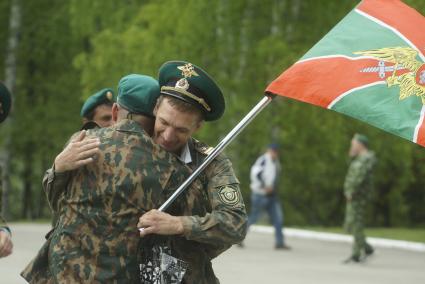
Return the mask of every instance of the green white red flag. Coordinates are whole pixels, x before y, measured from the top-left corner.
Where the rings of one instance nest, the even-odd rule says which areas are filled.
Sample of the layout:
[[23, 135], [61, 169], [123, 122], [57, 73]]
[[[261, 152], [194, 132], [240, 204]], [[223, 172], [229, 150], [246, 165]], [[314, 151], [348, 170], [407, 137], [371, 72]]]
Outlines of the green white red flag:
[[425, 147], [425, 18], [415, 10], [398, 0], [364, 0], [298, 61], [284, 72], [267, 87], [266, 92], [284, 96], [330, 109], [353, 117], [421, 145]]

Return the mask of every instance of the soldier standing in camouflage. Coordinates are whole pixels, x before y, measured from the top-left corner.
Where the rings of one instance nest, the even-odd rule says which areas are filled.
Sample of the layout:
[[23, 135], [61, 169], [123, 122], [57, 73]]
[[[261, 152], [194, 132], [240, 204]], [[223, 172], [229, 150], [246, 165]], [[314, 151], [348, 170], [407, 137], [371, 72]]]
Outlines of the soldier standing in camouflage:
[[159, 87], [157, 81], [151, 77], [139, 75], [128, 75], [120, 81], [118, 99], [112, 110], [113, 120], [117, 122], [112, 127], [89, 130], [87, 135], [99, 137], [101, 143], [97, 158], [90, 163], [72, 172], [66, 188], [62, 189], [62, 198], [58, 200], [59, 220], [55, 229], [34, 259], [21, 274], [29, 283], [139, 283], [139, 257], [137, 253], [140, 238], [136, 228], [138, 217], [148, 210], [155, 208], [171, 194], [173, 189], [189, 175], [190, 170], [179, 162], [171, 153], [167, 153], [152, 141], [145, 131], [151, 132], [153, 125], [152, 109], [159, 94]]
[[359, 262], [366, 257], [371, 255], [374, 251], [371, 245], [367, 243], [364, 231], [364, 222], [367, 204], [371, 194], [373, 187], [372, 173], [376, 160], [374, 152], [370, 151], [368, 147], [369, 142], [366, 136], [360, 134], [356, 134], [351, 141], [351, 147], [349, 153], [351, 161], [344, 183], [344, 193], [346, 200], [346, 213], [344, 226], [347, 231], [352, 234], [354, 239], [352, 253], [348, 259], [344, 261], [345, 263], [354, 262]]
[[[5, 257], [11, 254], [13, 249], [13, 244], [11, 238], [11, 231], [6, 222], [1, 215], [0, 217], [0, 258]], [[0, 123], [4, 121], [8, 115], [10, 110], [11, 104], [11, 96], [8, 90], [4, 84], [0, 81]], [[0, 193], [1, 195], [1, 190]]]
[[[138, 226], [143, 229], [140, 235], [145, 238], [149, 235], [156, 235], [168, 236], [159, 246], [161, 250], [166, 250], [173, 256], [183, 261], [188, 267], [183, 279], [183, 283], [219, 283], [212, 268], [211, 260], [233, 245], [242, 241], [246, 235], [247, 225], [247, 217], [239, 186], [239, 182], [234, 173], [231, 162], [225, 155], [221, 154], [209, 165], [199, 178], [202, 182], [202, 187], [188, 189], [183, 196], [175, 201], [179, 209], [174, 211], [169, 214], [154, 210], [143, 215], [139, 220]], [[169, 151], [175, 153], [183, 162], [193, 169], [199, 166], [212, 148], [190, 137], [202, 126], [204, 120], [209, 121], [216, 120], [222, 116], [225, 108], [223, 95], [220, 89], [207, 73], [200, 68], [190, 63], [182, 61], [171, 61], [166, 63], [159, 69], [159, 81], [161, 88], [161, 94], [154, 111], [156, 117], [153, 140]], [[155, 261], [147, 261], [153, 265], [146, 270], [156, 269]]]

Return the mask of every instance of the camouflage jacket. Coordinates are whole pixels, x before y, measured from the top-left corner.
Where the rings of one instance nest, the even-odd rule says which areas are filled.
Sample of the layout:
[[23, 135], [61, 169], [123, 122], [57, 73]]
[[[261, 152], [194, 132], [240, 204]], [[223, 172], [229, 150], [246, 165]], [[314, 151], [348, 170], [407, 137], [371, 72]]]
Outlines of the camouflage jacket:
[[87, 134], [100, 137], [101, 143], [101, 153], [94, 162], [71, 173], [66, 189], [62, 189], [61, 205], [55, 208], [60, 209], [58, 222], [55, 229], [37, 256], [21, 275], [31, 283], [139, 283], [139, 257], [137, 253], [140, 239], [137, 227], [138, 218], [147, 211], [153, 208], [157, 208], [190, 173], [190, 169], [178, 162], [175, 156], [165, 151], [153, 142], [135, 121], [124, 120], [109, 128], [104, 128], [91, 131]]
[[[211, 260], [233, 245], [242, 241], [247, 233], [247, 217], [245, 207], [239, 187], [239, 182], [234, 173], [231, 162], [225, 155], [221, 154], [215, 159], [211, 163], [199, 177], [201, 183], [192, 185], [176, 203], [178, 212], [170, 212], [171, 214], [183, 216], [184, 231], [183, 236], [170, 237], [168, 241], [173, 255], [189, 264], [189, 268], [184, 278], [184, 283], [219, 283], [213, 272]], [[213, 149], [204, 144], [193, 139], [188, 142], [192, 160], [189, 166], [194, 169], [200, 165], [206, 156]]]
[[54, 166], [52, 168], [47, 170], [43, 178], [43, 182], [42, 182], [45, 193], [48, 203], [52, 210], [55, 214], [59, 213], [60, 209], [61, 200], [63, 199], [64, 193], [66, 189], [72, 172], [55, 173]]
[[[67, 187], [70, 177], [72, 172], [69, 171], [60, 173], [55, 172], [54, 163], [52, 167], [45, 172], [42, 182], [43, 189], [45, 193], [48, 203], [52, 210], [54, 217], [57, 217], [57, 215], [60, 210], [61, 201], [64, 196], [64, 192]], [[93, 121], [88, 121], [82, 126], [80, 130], [95, 130], [101, 128], [98, 124]], [[66, 146], [73, 138], [77, 136], [79, 132], [77, 132], [71, 137], [65, 145]]]
[[[170, 247], [172, 255], [188, 263], [189, 267], [184, 278], [184, 283], [218, 283], [212, 268], [211, 260], [227, 249], [233, 244], [241, 242], [245, 238], [247, 227], [247, 219], [245, 207], [239, 187], [239, 182], [234, 173], [231, 162], [225, 155], [221, 154], [210, 164], [191, 187], [184, 192], [166, 212], [182, 217], [184, 224], [184, 235], [163, 238], [155, 237], [155, 242], [150, 238], [146, 238], [141, 241], [144, 250], [148, 250], [152, 247], [152, 243], [159, 243]], [[69, 173], [57, 174], [51, 169], [46, 172], [43, 181], [43, 186], [51, 208], [56, 211], [60, 210], [64, 194], [63, 193], [69, 180]], [[193, 169], [200, 165], [211, 149], [206, 145], [193, 139], [189, 141], [189, 147], [193, 163], [188, 165]]]
[[344, 193], [346, 197], [351, 197], [352, 201], [361, 200], [367, 198], [370, 194], [372, 190], [373, 186], [372, 175], [373, 170], [376, 160], [374, 152], [370, 151], [365, 153], [354, 158], [351, 162], [345, 179], [344, 186]]

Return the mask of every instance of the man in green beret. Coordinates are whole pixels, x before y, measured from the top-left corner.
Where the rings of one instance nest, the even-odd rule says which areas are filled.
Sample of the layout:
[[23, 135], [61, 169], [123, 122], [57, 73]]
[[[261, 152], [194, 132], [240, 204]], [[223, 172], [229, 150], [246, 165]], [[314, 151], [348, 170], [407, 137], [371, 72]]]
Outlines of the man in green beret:
[[[11, 231], [6, 222], [1, 215], [0, 217], [0, 258], [5, 257], [11, 254], [13, 249], [13, 244], [11, 238]], [[11, 104], [11, 97], [10, 93], [5, 85], [0, 81], [0, 123], [4, 121], [8, 115], [10, 110]], [[0, 193], [1, 195], [1, 190]]]
[[366, 207], [373, 188], [373, 170], [376, 160], [374, 152], [369, 149], [369, 140], [365, 135], [359, 134], [355, 134], [351, 141], [351, 146], [349, 152], [351, 160], [345, 180], [344, 185], [344, 195], [346, 199], [346, 211], [344, 228], [353, 235], [354, 242], [351, 255], [344, 263], [355, 262], [359, 262], [366, 257], [371, 255], [374, 251], [371, 245], [367, 243], [364, 231], [364, 220], [366, 212]]
[[59, 211], [59, 220], [55, 229], [50, 235], [37, 256], [23, 272], [22, 276], [31, 283], [140, 283], [139, 272], [140, 257], [137, 253], [140, 239], [137, 229], [138, 216], [160, 205], [190, 173], [190, 169], [179, 162], [175, 156], [154, 143], [148, 134], [153, 130], [153, 108], [159, 95], [159, 86], [156, 80], [147, 76], [132, 74], [121, 79], [118, 88], [118, 98], [112, 109], [113, 126], [88, 130], [87, 137], [97, 137], [101, 142], [96, 158], [90, 163], [67, 174], [69, 179], [66, 188], [62, 188], [60, 203], [56, 207]]
[[[138, 225], [142, 229], [141, 236], [145, 238], [149, 235], [160, 235], [164, 237], [145, 249], [142, 268], [142, 275], [149, 279], [149, 271], [161, 270], [161, 267], [145, 264], [154, 263], [156, 252], [166, 250], [173, 256], [183, 261], [188, 267], [183, 279], [184, 283], [219, 283], [212, 268], [211, 260], [233, 245], [242, 241], [246, 235], [247, 225], [247, 217], [245, 207], [239, 187], [239, 182], [234, 173], [231, 162], [225, 155], [221, 154], [206, 168], [199, 178], [202, 182], [202, 187], [194, 190], [189, 188], [182, 197], [177, 199], [176, 203], [180, 209], [169, 214], [153, 210], [141, 216]], [[197, 168], [211, 151], [211, 147], [192, 138], [193, 134], [202, 127], [204, 121], [211, 121], [219, 119], [224, 112], [225, 104], [221, 90], [210, 76], [202, 69], [188, 62], [180, 61], [172, 61], [164, 63], [159, 71], [159, 83], [162, 90], [154, 111], [156, 117], [153, 137], [154, 141], [170, 152], [178, 156], [181, 161], [193, 169]], [[149, 251], [153, 247], [154, 252]]]
[[90, 122], [94, 122], [100, 127], [107, 127], [112, 125], [112, 106], [115, 101], [114, 93], [112, 89], [106, 88], [97, 92], [86, 100], [82, 107], [80, 114], [83, 119], [83, 124]]

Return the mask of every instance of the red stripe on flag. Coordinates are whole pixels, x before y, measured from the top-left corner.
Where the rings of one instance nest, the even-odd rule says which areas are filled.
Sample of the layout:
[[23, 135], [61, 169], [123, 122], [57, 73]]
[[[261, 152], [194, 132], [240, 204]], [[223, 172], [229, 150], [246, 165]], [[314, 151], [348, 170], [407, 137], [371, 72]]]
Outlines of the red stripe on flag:
[[363, 0], [357, 8], [357, 9], [368, 14], [373, 17], [396, 29], [415, 45], [423, 54], [425, 54], [424, 50], [425, 46], [425, 33], [422, 31], [425, 26], [425, 18], [417, 11], [398, 0]]
[[383, 80], [379, 77], [378, 72], [359, 72], [364, 68], [369, 67], [378, 66], [378, 61], [373, 59], [364, 59], [352, 60], [342, 57], [333, 57], [329, 58], [323, 58], [303, 61], [295, 64], [283, 73], [267, 87], [266, 92], [270, 92], [279, 95], [299, 100], [326, 108], [334, 100], [342, 94], [352, 89]]

